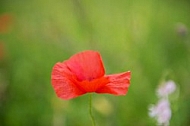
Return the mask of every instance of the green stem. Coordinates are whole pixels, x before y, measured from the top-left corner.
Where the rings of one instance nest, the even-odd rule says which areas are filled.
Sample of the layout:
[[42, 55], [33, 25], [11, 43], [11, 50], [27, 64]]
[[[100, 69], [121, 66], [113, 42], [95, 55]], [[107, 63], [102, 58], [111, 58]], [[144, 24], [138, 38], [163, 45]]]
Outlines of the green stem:
[[95, 126], [96, 125], [95, 120], [92, 114], [92, 94], [90, 92], [89, 99], [89, 111], [90, 117], [92, 121], [92, 125]]

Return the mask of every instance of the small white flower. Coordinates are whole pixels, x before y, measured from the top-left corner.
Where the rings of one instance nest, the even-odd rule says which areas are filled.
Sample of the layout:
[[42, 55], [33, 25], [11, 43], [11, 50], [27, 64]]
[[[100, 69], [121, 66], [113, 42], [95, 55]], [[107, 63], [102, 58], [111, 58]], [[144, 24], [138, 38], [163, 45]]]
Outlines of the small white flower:
[[160, 86], [157, 91], [159, 97], [166, 97], [170, 94], [174, 92], [176, 89], [176, 85], [174, 81], [170, 80], [171, 81], [168, 81]]
[[160, 99], [156, 105], [151, 105], [149, 109], [149, 116], [152, 117], [156, 118], [156, 119], [159, 125], [160, 124], [169, 125], [169, 121], [171, 117], [171, 113], [170, 104], [168, 100], [166, 99], [161, 99], [161, 101]]
[[169, 109], [166, 109], [162, 110], [162, 114], [161, 112], [160, 114], [157, 118], [158, 125], [159, 124], [163, 124], [168, 126], [169, 125], [169, 121], [171, 117], [171, 110]]
[[175, 91], [176, 89], [176, 85], [174, 81], [170, 80], [166, 82], [159, 86], [158, 90], [157, 88], [157, 93], [159, 97], [159, 101], [154, 105], [150, 105], [149, 110], [149, 116], [156, 119], [158, 125], [169, 126], [169, 122], [172, 115], [172, 112], [170, 107], [170, 103], [168, 98], [168, 94], [169, 95]]

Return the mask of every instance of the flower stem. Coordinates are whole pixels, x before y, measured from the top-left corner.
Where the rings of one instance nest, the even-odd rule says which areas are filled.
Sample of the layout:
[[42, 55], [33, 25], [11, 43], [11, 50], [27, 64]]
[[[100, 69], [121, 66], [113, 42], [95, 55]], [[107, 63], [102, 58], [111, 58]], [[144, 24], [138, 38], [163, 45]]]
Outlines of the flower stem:
[[89, 111], [90, 117], [92, 121], [92, 126], [96, 126], [95, 120], [92, 114], [92, 94], [90, 92], [89, 97]]

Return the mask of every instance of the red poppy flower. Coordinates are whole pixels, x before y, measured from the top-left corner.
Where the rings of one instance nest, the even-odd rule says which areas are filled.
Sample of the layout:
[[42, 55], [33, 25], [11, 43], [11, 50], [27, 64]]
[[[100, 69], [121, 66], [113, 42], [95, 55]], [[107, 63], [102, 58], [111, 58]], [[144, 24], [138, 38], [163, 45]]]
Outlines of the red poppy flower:
[[130, 71], [122, 73], [109, 75], [105, 75], [105, 72], [101, 57], [99, 53], [95, 51], [83, 51], [85, 52], [81, 52], [74, 55], [69, 59], [61, 63], [61, 62], [56, 63], [52, 71], [51, 79], [53, 87], [58, 97], [59, 97], [66, 100], [71, 99], [77, 97], [86, 93], [94, 92], [99, 93], [107, 93], [115, 95], [125, 95], [127, 92], [128, 88], [130, 84]]

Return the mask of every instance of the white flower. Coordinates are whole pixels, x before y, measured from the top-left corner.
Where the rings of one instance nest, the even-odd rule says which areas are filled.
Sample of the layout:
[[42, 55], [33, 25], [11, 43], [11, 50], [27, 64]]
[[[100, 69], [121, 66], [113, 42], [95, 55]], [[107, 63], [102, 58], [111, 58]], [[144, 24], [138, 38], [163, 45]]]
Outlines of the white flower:
[[149, 116], [152, 117], [156, 118], [156, 119], [159, 125], [160, 124], [167, 125], [167, 126], [169, 125], [169, 121], [171, 117], [171, 113], [170, 104], [168, 100], [166, 99], [162, 99], [158, 101], [157, 105], [152, 105], [149, 109]]
[[176, 89], [176, 85], [174, 81], [170, 80], [171, 81], [168, 81], [160, 86], [157, 91], [159, 97], [166, 97], [170, 94], [174, 92]]
[[159, 100], [157, 104], [155, 105], [151, 105], [149, 108], [149, 116], [156, 119], [157, 122], [159, 126], [161, 125], [165, 126], [169, 126], [169, 123], [172, 113], [170, 106], [170, 101], [169, 103], [168, 95], [169, 95], [175, 91], [176, 89], [176, 85], [174, 81], [170, 80], [166, 82], [159, 86], [158, 90], [157, 88], [157, 93], [159, 97]]

